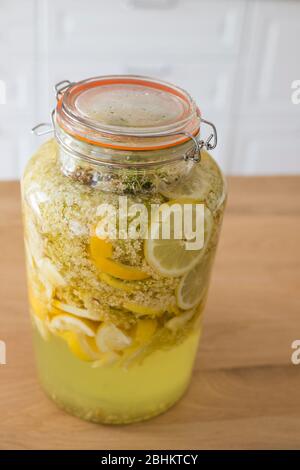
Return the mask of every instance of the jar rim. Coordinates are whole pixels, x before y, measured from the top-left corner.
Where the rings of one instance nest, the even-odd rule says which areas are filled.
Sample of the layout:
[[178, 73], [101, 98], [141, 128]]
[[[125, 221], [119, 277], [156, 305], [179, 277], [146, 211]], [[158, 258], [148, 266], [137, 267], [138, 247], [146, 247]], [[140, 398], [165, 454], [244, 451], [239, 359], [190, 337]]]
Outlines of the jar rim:
[[[200, 111], [193, 99], [185, 90], [168, 82], [145, 76], [131, 75], [111, 75], [94, 77], [71, 84], [62, 93], [58, 93], [58, 100], [55, 112], [55, 124], [68, 134], [79, 140], [96, 146], [122, 150], [141, 151], [157, 150], [180, 145], [199, 134], [201, 116]], [[118, 111], [118, 96], [121, 100], [119, 116], [107, 117], [109, 110]], [[131, 117], [131, 121], [119, 124], [123, 114]], [[159, 116], [161, 103], [164, 114]], [[132, 105], [132, 115], [128, 111]], [[157, 107], [151, 105], [153, 101]], [[156, 120], [160, 116], [160, 122]]]

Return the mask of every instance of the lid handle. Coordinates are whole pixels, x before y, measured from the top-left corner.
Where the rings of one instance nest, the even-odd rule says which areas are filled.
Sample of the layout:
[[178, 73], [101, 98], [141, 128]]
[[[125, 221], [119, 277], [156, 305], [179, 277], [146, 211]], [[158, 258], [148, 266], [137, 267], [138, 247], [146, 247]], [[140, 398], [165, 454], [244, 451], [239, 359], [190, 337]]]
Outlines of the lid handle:
[[40, 123], [32, 128], [31, 131], [31, 132], [37, 136], [41, 136], [52, 133], [54, 129], [53, 128], [52, 124], [50, 123], [42, 122], [44, 123]]
[[206, 124], [212, 128], [212, 132], [205, 140], [201, 139], [199, 140], [191, 134], [186, 132], [179, 132], [185, 135], [192, 139], [194, 143], [193, 151], [185, 155], [185, 160], [191, 160], [196, 163], [201, 161], [201, 149], [205, 147], [207, 150], [211, 150], [215, 148], [217, 144], [217, 131], [215, 125], [209, 121], [205, 120], [201, 118], [201, 122]]
[[62, 93], [67, 90], [70, 86], [74, 84], [74, 83], [68, 80], [61, 80], [61, 81], [57, 83], [54, 85], [54, 89], [56, 93], [56, 99], [59, 100], [61, 96]]
[[199, 142], [200, 148], [206, 147], [207, 150], [211, 150], [215, 148], [217, 145], [217, 131], [215, 126], [213, 123], [202, 118], [201, 117], [201, 122], [205, 123], [206, 124], [212, 128], [212, 132], [208, 137], [206, 140], [200, 140]]

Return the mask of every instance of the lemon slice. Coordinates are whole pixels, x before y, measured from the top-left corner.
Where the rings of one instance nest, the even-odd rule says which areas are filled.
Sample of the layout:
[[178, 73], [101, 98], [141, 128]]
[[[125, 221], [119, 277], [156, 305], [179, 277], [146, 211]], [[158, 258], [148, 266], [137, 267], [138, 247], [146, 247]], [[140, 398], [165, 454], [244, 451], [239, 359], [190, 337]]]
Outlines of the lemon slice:
[[83, 361], [89, 362], [100, 359], [100, 354], [96, 347], [95, 338], [88, 337], [74, 332], [75, 331], [63, 331], [60, 335], [67, 343], [71, 352], [78, 358]]
[[134, 339], [138, 344], [142, 344], [147, 343], [151, 339], [155, 332], [157, 328], [157, 321], [154, 319], [142, 319], [137, 322]]
[[44, 248], [44, 244], [43, 240], [41, 236], [38, 232], [35, 225], [30, 218], [27, 223], [26, 236], [25, 242], [26, 246], [27, 252], [30, 256], [32, 264], [37, 265], [39, 260], [43, 258]]
[[94, 259], [96, 266], [102, 271], [115, 277], [125, 280], [142, 280], [148, 278], [149, 274], [146, 273], [137, 268], [117, 262], [112, 260], [108, 258], [103, 258], [99, 257], [96, 259]]
[[90, 311], [86, 309], [79, 308], [75, 306], [64, 303], [57, 300], [53, 300], [51, 305], [55, 308], [52, 312], [52, 314], [62, 313], [64, 312], [69, 313], [77, 317], [84, 318], [96, 321], [100, 321], [101, 314], [98, 314]]
[[125, 302], [123, 305], [124, 308], [140, 316], [147, 316], [145, 315], [152, 316], [158, 316], [162, 314], [166, 310], [162, 309], [158, 309], [140, 304], [135, 303], [131, 302]]
[[95, 337], [91, 337], [84, 335], [78, 335], [78, 340], [81, 349], [89, 359], [91, 361], [93, 361], [99, 359], [101, 355], [98, 349], [96, 344]]
[[[92, 235], [90, 241], [90, 251], [91, 257], [97, 267], [104, 273], [123, 280], [142, 280], [147, 278], [150, 276], [148, 274], [134, 267], [127, 265], [121, 263], [110, 259], [113, 253], [113, 247], [110, 241], [106, 239], [102, 239], [97, 236], [97, 226], [95, 230], [92, 229]], [[108, 278], [106, 278], [106, 282], [112, 285], [112, 279], [108, 282]]]
[[221, 198], [223, 189], [222, 188], [223, 177], [220, 168], [208, 152], [203, 149], [201, 151], [201, 162], [195, 164], [191, 170], [191, 174], [176, 183], [168, 185], [166, 183], [162, 183], [159, 189], [159, 192], [168, 199], [181, 198], [191, 198], [205, 200], [209, 195], [213, 187], [217, 188], [217, 201]]
[[146, 349], [148, 344], [152, 338], [157, 329], [157, 321], [154, 319], [141, 319], [136, 324], [134, 333], [133, 338], [134, 340], [131, 346], [127, 348], [124, 352], [122, 356], [122, 366], [126, 369], [132, 364], [140, 357]]
[[38, 278], [41, 283], [43, 287], [43, 293], [49, 302], [51, 302], [51, 300], [53, 297], [55, 288], [53, 284], [47, 279], [43, 276], [41, 272], [38, 272]]
[[98, 238], [92, 231], [92, 235], [90, 239], [90, 252], [93, 259], [95, 260], [100, 257], [112, 257], [113, 247], [110, 241], [106, 239], [104, 239]]
[[179, 309], [177, 305], [169, 305], [168, 310], [169, 313], [172, 313], [177, 316], [178, 315], [180, 315], [182, 313], [180, 309]]
[[166, 323], [165, 326], [169, 329], [174, 332], [178, 330], [184, 326], [189, 320], [191, 320], [195, 313], [195, 310], [190, 310], [186, 312], [185, 312], [178, 316], [173, 318]]
[[61, 286], [66, 286], [66, 282], [62, 276], [59, 272], [55, 265], [51, 262], [49, 258], [45, 257], [38, 260], [37, 264], [39, 271], [54, 287]]
[[184, 275], [179, 284], [176, 291], [177, 303], [180, 308], [186, 310], [190, 309], [198, 305], [205, 295], [208, 285], [211, 262], [207, 262], [209, 261], [205, 259], [199, 263], [188, 272]]
[[[183, 239], [175, 239], [174, 235], [175, 221], [175, 216], [170, 218], [167, 214], [163, 215], [161, 222], [152, 228], [150, 226], [149, 236], [144, 245], [144, 252], [147, 263], [161, 274], [170, 277], [176, 277], [184, 274], [197, 264], [204, 254], [212, 232], [213, 220], [212, 214], [208, 208], [204, 205], [204, 246], [200, 249], [187, 249], [187, 242]], [[195, 226], [196, 212], [196, 204], [204, 204], [200, 201], [196, 201], [192, 199], [182, 199], [169, 201], [168, 205], [173, 206], [175, 213], [180, 210], [181, 215], [184, 204], [192, 204], [192, 216], [191, 218], [193, 227]], [[162, 225], [170, 220], [170, 235], [169, 239], [163, 239], [160, 232]], [[191, 243], [193, 240], [189, 240]]]
[[34, 314], [41, 320], [45, 320], [46, 316], [47, 318], [48, 310], [47, 305], [43, 302], [36, 296], [33, 293], [31, 289], [29, 289], [29, 299], [30, 305]]
[[132, 341], [130, 337], [126, 335], [123, 331], [111, 323], [107, 323], [99, 326], [96, 336], [96, 343], [99, 350], [104, 353], [110, 352], [115, 351], [113, 352], [121, 351], [131, 345]]
[[48, 340], [50, 336], [49, 333], [46, 322], [39, 317], [35, 315], [31, 315], [32, 320], [33, 324], [36, 328], [39, 333], [44, 340]]
[[30, 272], [32, 272], [33, 271], [35, 266], [33, 257], [30, 250], [28, 241], [25, 239], [24, 238], [24, 243], [26, 258], [26, 263], [28, 267]]
[[97, 368], [101, 367], [110, 366], [114, 364], [119, 360], [121, 356], [117, 353], [112, 351], [111, 352], [103, 353], [102, 352], [100, 358], [92, 363], [91, 367], [93, 368]]
[[113, 277], [106, 273], [100, 273], [99, 277], [103, 282], [112, 287], [126, 292], [132, 292], [136, 290], [137, 286], [132, 283], [129, 283], [125, 281], [121, 280], [119, 280]]
[[84, 334], [90, 337], [95, 336], [97, 325], [93, 322], [89, 320], [85, 319], [81, 319], [69, 314], [62, 314], [60, 315], [54, 315], [49, 322], [49, 327], [51, 331], [55, 333], [59, 333], [67, 331], [70, 331], [75, 333]]

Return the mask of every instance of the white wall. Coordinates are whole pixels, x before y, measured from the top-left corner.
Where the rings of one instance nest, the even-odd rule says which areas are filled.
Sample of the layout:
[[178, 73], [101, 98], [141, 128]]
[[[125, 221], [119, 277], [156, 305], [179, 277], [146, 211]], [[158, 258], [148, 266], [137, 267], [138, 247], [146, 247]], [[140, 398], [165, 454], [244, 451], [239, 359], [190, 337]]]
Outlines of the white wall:
[[40, 139], [29, 134], [31, 127], [41, 121], [49, 120], [49, 113], [54, 104], [53, 84], [62, 79], [76, 80], [96, 75], [118, 73], [135, 73], [156, 76], [173, 82], [186, 88], [196, 99], [205, 118], [214, 121], [219, 131], [219, 144], [214, 154], [227, 173], [246, 174], [300, 173], [300, 106], [291, 102], [291, 83], [300, 78], [299, 46], [300, 42], [300, 1], [291, 0], [85, 0], [0, 0], [0, 179], [18, 178], [31, 152], [39, 145]]

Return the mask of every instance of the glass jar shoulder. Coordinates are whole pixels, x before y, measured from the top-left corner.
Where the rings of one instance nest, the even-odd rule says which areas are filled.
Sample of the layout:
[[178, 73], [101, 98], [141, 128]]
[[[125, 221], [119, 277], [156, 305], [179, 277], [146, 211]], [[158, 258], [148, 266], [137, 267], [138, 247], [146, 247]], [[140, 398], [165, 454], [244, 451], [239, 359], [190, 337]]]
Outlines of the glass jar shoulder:
[[208, 152], [201, 150], [201, 161], [194, 164], [188, 173], [178, 178], [176, 182], [167, 183], [162, 183], [160, 189], [161, 194], [167, 199], [190, 199], [203, 202], [208, 208], [213, 213], [221, 207], [226, 197], [226, 186], [224, 177], [218, 165], [211, 155]]

